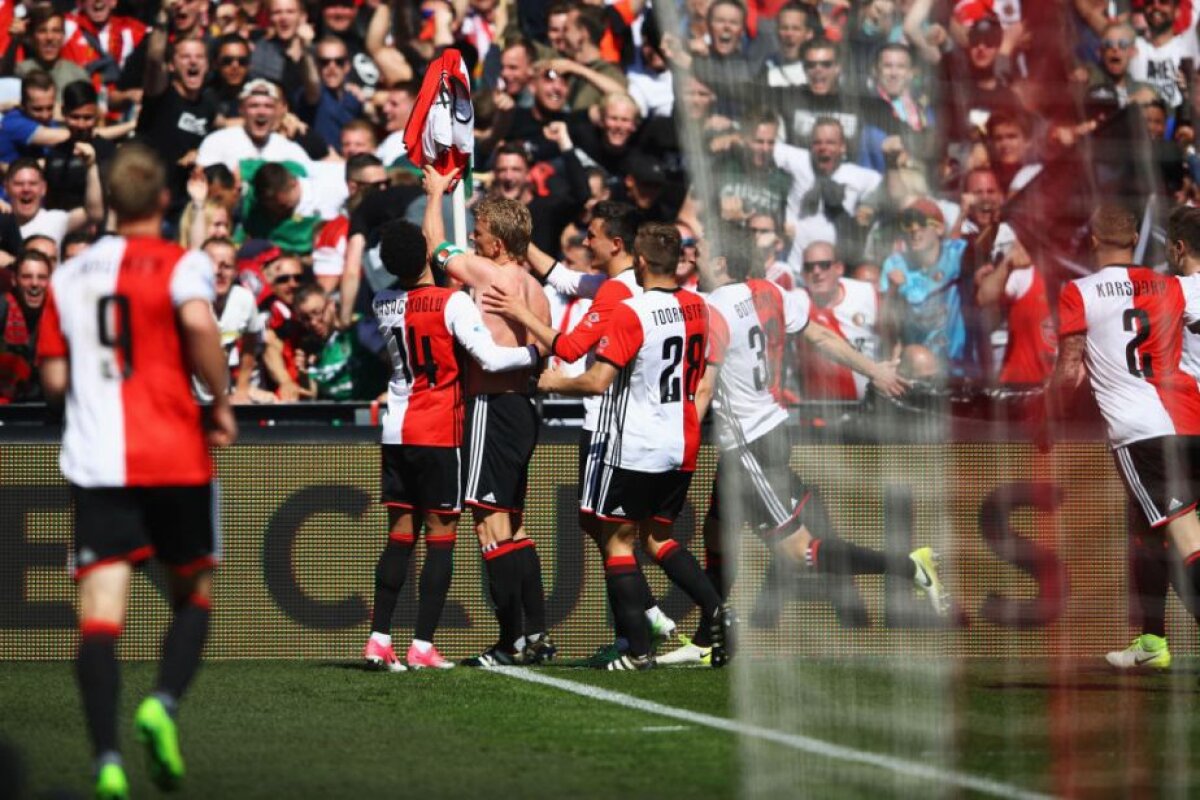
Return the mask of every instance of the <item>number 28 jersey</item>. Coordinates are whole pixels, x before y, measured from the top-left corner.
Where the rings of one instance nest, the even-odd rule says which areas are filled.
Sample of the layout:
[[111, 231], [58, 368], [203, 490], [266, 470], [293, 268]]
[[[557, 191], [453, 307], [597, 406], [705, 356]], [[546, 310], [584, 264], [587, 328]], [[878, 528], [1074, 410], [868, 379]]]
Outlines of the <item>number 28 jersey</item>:
[[596, 350], [596, 358], [621, 370], [614, 382], [614, 410], [607, 428], [612, 437], [606, 456], [607, 465], [638, 472], [659, 473], [675, 470], [694, 471], [700, 440], [700, 424], [694, 401], [696, 390], [703, 375], [708, 344], [708, 308], [700, 296], [683, 289], [669, 290], [653, 289], [618, 304]]
[[373, 309], [392, 361], [393, 373], [388, 386], [388, 416], [383, 425], [382, 443], [454, 448], [461, 444], [464, 406], [455, 343], [459, 343], [488, 371], [503, 371], [531, 367], [537, 362], [536, 347], [502, 347], [495, 344], [472, 300], [464, 292], [430, 285], [407, 290], [384, 290], [374, 297]]
[[86, 487], [200, 486], [212, 480], [212, 466], [198, 407], [191, 393], [191, 375], [176, 317], [177, 308], [192, 300], [214, 300], [213, 265], [207, 256], [158, 239], [109, 236], [60, 266], [53, 274], [39, 333], [38, 359], [68, 357], [70, 366], [65, 425], [60, 463], [64, 476], [75, 485]]
[[1093, 274], [1070, 282], [1060, 295], [1060, 336], [1087, 333], [1086, 364], [1092, 388], [1107, 425], [1110, 445], [1118, 447], [1146, 439], [1170, 435], [1200, 435], [1200, 394], [1196, 379], [1180, 369], [1184, 326], [1200, 320], [1200, 276], [1181, 279], [1138, 266], [1108, 266]]

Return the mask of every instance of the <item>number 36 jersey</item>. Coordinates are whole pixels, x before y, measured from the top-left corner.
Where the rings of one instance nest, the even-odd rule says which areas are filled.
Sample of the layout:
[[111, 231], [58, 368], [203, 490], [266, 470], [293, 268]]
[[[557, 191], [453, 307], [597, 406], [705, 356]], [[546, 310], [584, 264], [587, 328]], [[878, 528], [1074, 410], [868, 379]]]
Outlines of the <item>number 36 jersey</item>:
[[810, 300], [804, 292], [785, 292], [772, 282], [760, 279], [723, 285], [708, 295], [707, 300], [711, 310], [711, 343], [708, 358], [710, 364], [721, 366], [713, 409], [718, 415], [718, 446], [725, 450], [752, 442], [788, 420], [782, 397], [782, 377], [787, 334], [802, 332], [808, 323]]
[[696, 390], [704, 373], [708, 343], [708, 308], [699, 296], [687, 290], [650, 289], [640, 296], [625, 300], [615, 307], [608, 327], [597, 346], [595, 359], [609, 363], [620, 371], [613, 384], [613, 413], [603, 422], [612, 437], [606, 456], [607, 465], [637, 472], [660, 473], [676, 470], [694, 471], [700, 440], [699, 420], [694, 401]]
[[382, 443], [438, 447], [456, 447], [461, 444], [463, 412], [460, 372], [455, 347], [456, 341], [490, 373], [532, 367], [537, 361], [537, 347], [504, 347], [496, 345], [470, 297], [461, 291], [428, 285], [406, 290], [385, 290], [374, 296], [373, 309], [392, 361], [393, 371], [388, 387], [388, 415], [383, 425]]
[[1093, 274], [1070, 282], [1060, 294], [1060, 338], [1086, 332], [1086, 366], [1096, 400], [1106, 420], [1110, 445], [1118, 447], [1146, 439], [1169, 435], [1200, 435], [1200, 394], [1196, 379], [1180, 369], [1184, 327], [1200, 320], [1200, 276], [1181, 279], [1138, 266], [1108, 266]]
[[199, 485], [211, 482], [212, 466], [198, 408], [192, 394], [189, 367], [175, 311], [190, 300], [214, 300], [214, 266], [207, 256], [158, 239], [109, 236], [55, 269], [39, 330], [38, 359], [69, 357], [69, 386], [60, 463], [64, 476], [75, 485], [90, 487]]

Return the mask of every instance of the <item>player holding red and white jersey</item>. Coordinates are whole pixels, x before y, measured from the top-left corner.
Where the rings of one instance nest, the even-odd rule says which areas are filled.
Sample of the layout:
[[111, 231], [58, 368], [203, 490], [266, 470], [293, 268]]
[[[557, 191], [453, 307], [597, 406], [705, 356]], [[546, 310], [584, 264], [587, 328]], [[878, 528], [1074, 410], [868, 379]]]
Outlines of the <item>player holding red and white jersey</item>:
[[671, 536], [673, 522], [682, 509], [694, 470], [701, 436], [695, 394], [704, 372], [708, 337], [708, 311], [701, 297], [676, 286], [675, 271], [682, 243], [675, 225], [651, 223], [640, 226], [634, 243], [635, 273], [645, 293], [619, 303], [596, 348], [596, 360], [583, 375], [570, 379], [553, 370], [543, 374], [538, 387], [544, 391], [577, 396], [598, 395], [615, 384], [614, 411], [608, 422], [609, 442], [595, 510], [604, 527], [606, 585], [630, 647], [629, 653], [605, 666], [609, 669], [643, 669], [653, 666], [639, 570], [633, 552], [634, 539], [638, 536], [672, 581], [682, 588], [701, 607], [705, 630], [712, 638], [713, 664], [720, 667], [725, 661], [724, 637], [731, 618], [693, 556]]
[[[389, 541], [378, 561], [371, 637], [364, 649], [364, 659], [371, 665], [392, 671], [424, 667], [447, 668], [454, 666], [437, 652], [432, 640], [450, 583], [455, 532], [462, 505], [461, 450], [464, 407], [456, 345], [460, 345], [487, 371], [528, 369], [539, 361], [536, 347], [498, 347], [485, 327], [477, 308], [464, 292], [436, 286], [426, 253], [426, 242], [420, 228], [404, 220], [393, 220], [380, 229], [380, 256], [385, 268], [399, 279], [400, 289], [381, 291], [374, 299], [372, 307], [394, 367], [388, 387], [388, 413], [382, 428], [382, 500], [389, 512]], [[413, 642], [402, 664], [391, 647], [391, 622], [422, 522], [426, 529], [427, 553], [421, 577], [419, 603]]]
[[[866, 375], [883, 392], [894, 396], [904, 391], [894, 362], [876, 363], [865, 357], [835, 332], [811, 320], [807, 294], [785, 291], [761, 276], [761, 266], [751, 261], [753, 250], [744, 236], [730, 229], [724, 236], [725, 257], [703, 267], [716, 287], [708, 296], [712, 336], [708, 354], [709, 370], [700, 389], [699, 406], [705, 411], [710, 397], [716, 414], [719, 458], [704, 530], [707, 576], [724, 599], [730, 590], [722, 558], [721, 528], [737, 532], [747, 520], [769, 544], [797, 566], [805, 564], [822, 572], [849, 574], [889, 572], [912, 578], [929, 594], [938, 612], [947, 610], [931, 553], [926, 549], [897, 560], [835, 538], [818, 489], [801, 483], [790, 470], [791, 442], [780, 387], [786, 336], [799, 333], [811, 350], [834, 363]], [[711, 656], [701, 636], [659, 659], [662, 664], [702, 663]]]
[[[54, 272], [41, 325], [38, 353], [46, 396], [53, 401], [66, 396], [66, 424], [60, 464], [71, 485], [75, 511], [73, 560], [79, 588], [80, 642], [76, 666], [95, 755], [98, 796], [127, 796], [128, 786], [117, 745], [117, 640], [123, 627], [132, 567], [153, 555], [166, 565], [173, 618], [165, 638], [156, 690], [140, 704], [134, 719], [139, 737], [147, 746], [152, 779], [162, 788], [173, 788], [184, 775], [174, 718], [180, 700], [198, 668], [208, 628], [213, 567], [218, 559], [214, 488], [208, 445], [230, 445], [237, 434], [227, 392], [228, 371], [211, 302], [214, 296], [212, 263], [204, 253], [187, 251], [158, 237], [168, 199], [165, 167], [155, 153], [142, 145], [125, 145], [115, 155], [110, 168], [109, 204], [117, 217], [117, 235], [104, 238]], [[190, 390], [193, 368], [214, 394], [208, 438]]]
[[1151, 528], [1162, 528], [1184, 562], [1192, 592], [1200, 592], [1200, 520], [1194, 512], [1200, 495], [1195, 472], [1200, 466], [1200, 393], [1196, 379], [1180, 368], [1185, 326], [1200, 322], [1200, 275], [1181, 278], [1131, 264], [1137, 240], [1137, 215], [1117, 204], [1105, 204], [1092, 215], [1090, 241], [1099, 271], [1065, 286], [1060, 296], [1059, 354], [1047, 391], [1049, 420], [1062, 420], [1068, 412], [1070, 394], [1087, 377], [1105, 420], [1116, 464], [1129, 495]]

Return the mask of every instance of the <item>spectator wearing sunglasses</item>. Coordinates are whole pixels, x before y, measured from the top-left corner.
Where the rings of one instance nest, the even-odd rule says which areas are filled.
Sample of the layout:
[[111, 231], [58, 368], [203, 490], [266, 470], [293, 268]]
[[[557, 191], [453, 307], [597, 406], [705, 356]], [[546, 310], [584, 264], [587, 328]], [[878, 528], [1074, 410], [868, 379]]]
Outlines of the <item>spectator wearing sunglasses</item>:
[[217, 41], [215, 51], [215, 70], [211, 73], [210, 82], [205, 94], [217, 105], [219, 115], [218, 122], [219, 128], [240, 124], [240, 93], [248, 78], [251, 49], [248, 41], [237, 34], [230, 34], [220, 37]]
[[[830, 242], [818, 241], [811, 244], [803, 250], [803, 266], [804, 290], [810, 299], [809, 318], [836, 333], [867, 358], [877, 360], [879, 348], [879, 296], [874, 286], [863, 281], [845, 277], [845, 268]], [[864, 398], [869, 380], [849, 368], [831, 360], [806, 341], [802, 341], [798, 361], [801, 372], [801, 389], [804, 399], [827, 401], [855, 401]]]
[[966, 244], [962, 239], [942, 239], [946, 228], [943, 213], [931, 198], [921, 196], [901, 211], [900, 220], [906, 250], [889, 256], [883, 264], [879, 287], [884, 296], [881, 330], [893, 356], [898, 357], [906, 345], [921, 345], [931, 351], [951, 373], [960, 371], [966, 343], [966, 328], [963, 315], [961, 289], [962, 259]]
[[263, 272], [271, 287], [271, 295], [259, 305], [264, 317], [263, 383], [265, 389], [275, 392], [280, 401], [290, 402], [312, 396], [312, 392], [301, 388], [296, 356], [304, 333], [293, 311], [298, 290], [305, 283], [303, 266], [299, 258], [292, 254], [280, 253], [275, 259], [264, 266]]
[[360, 88], [347, 80], [351, 70], [350, 53], [345, 43], [337, 37], [329, 36], [318, 41], [315, 47], [315, 56], [321, 84], [318, 102], [309, 104], [303, 94], [297, 99], [296, 107], [298, 116], [305, 122], [332, 148], [340, 153], [341, 131], [345, 125], [363, 114], [363, 106]]
[[1112, 22], [1102, 30], [1099, 45], [1099, 64], [1089, 66], [1088, 100], [1093, 103], [1102, 102], [1122, 108], [1132, 103], [1145, 105], [1160, 97], [1152, 84], [1136, 80], [1130, 74], [1130, 65], [1136, 53], [1135, 41], [1137, 37], [1132, 26], [1125, 22]]

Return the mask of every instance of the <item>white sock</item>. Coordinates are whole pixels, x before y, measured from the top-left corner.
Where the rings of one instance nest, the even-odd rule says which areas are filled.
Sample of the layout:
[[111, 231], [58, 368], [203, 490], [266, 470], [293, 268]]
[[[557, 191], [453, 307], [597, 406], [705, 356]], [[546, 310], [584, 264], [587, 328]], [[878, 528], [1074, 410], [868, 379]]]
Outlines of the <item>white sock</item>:
[[656, 605], [646, 610], [645, 609], [644, 614], [648, 621], [652, 624], [659, 622], [664, 619], [666, 619], [666, 615], [662, 611], [659, 606]]
[[523, 651], [526, 644], [526, 638], [523, 634], [514, 644], [514, 650], [519, 653]]
[[428, 653], [433, 647], [432, 643], [428, 641], [420, 640], [413, 638], [412, 643], [419, 653], [424, 654]]
[[392, 642], [391, 636], [390, 635], [378, 632], [372, 632], [371, 637], [370, 635], [371, 640], [384, 647], [390, 647]]
[[540, 633], [533, 633], [528, 635], [528, 640], [530, 644], [534, 644], [541, 640], [544, 634], [539, 632]]

